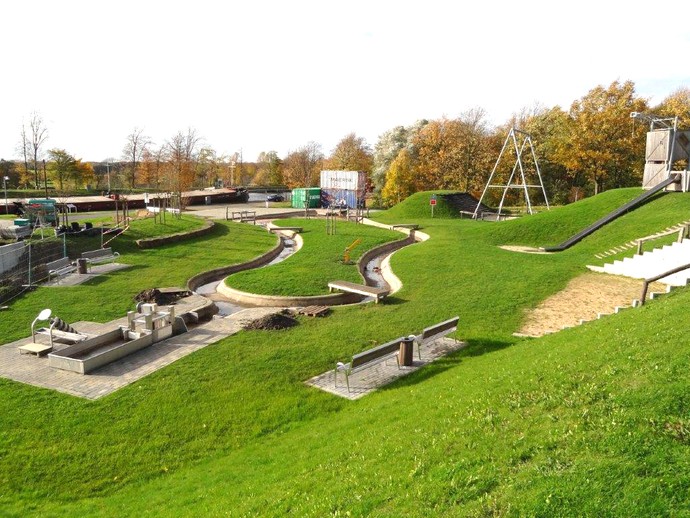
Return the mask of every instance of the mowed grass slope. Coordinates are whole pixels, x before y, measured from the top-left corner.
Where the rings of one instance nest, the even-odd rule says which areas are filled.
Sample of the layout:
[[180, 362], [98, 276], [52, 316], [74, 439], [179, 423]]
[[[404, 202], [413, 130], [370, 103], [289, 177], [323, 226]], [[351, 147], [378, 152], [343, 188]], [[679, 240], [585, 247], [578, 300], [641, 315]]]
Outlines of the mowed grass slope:
[[[3, 417], [0, 439], [0, 503], [9, 515], [221, 515], [316, 516], [346, 514], [384, 516], [581, 515], [680, 514], [688, 505], [687, 449], [690, 390], [685, 369], [688, 341], [680, 322], [690, 295], [685, 290], [650, 305], [539, 340], [518, 340], [512, 336], [526, 310], [566, 284], [598, 247], [610, 247], [632, 228], [648, 229], [633, 213], [621, 218], [617, 234], [601, 231], [566, 253], [551, 255], [516, 254], [497, 248], [509, 233], [517, 244], [532, 244], [544, 228], [521, 221], [493, 224], [461, 220], [409, 218], [433, 238], [400, 251], [393, 258], [393, 267], [405, 286], [384, 304], [338, 308], [327, 319], [300, 319], [301, 326], [280, 332], [243, 332], [202, 350], [102, 400], [90, 402], [0, 380], [0, 411]], [[460, 335], [470, 346], [357, 402], [345, 401], [305, 386], [303, 381], [372, 344], [413, 332], [457, 313], [461, 318]], [[603, 195], [591, 201], [607, 212], [616, 206], [617, 200]], [[669, 219], [683, 218], [681, 206], [666, 211]], [[428, 192], [406, 202], [410, 207], [428, 200]], [[392, 217], [395, 224], [404, 219], [404, 205]]]
[[[265, 268], [245, 271], [234, 274], [226, 279], [226, 284], [241, 291], [269, 295], [294, 296], [304, 296], [328, 293], [328, 281], [343, 280], [359, 283], [363, 282], [356, 263], [365, 252], [384, 243], [404, 238], [397, 232], [370, 226], [341, 221], [337, 221], [335, 234], [327, 234], [325, 220], [286, 219], [278, 222], [280, 226], [297, 226], [302, 227], [303, 248], [283, 261]], [[346, 249], [351, 247], [349, 264], [344, 262]]]

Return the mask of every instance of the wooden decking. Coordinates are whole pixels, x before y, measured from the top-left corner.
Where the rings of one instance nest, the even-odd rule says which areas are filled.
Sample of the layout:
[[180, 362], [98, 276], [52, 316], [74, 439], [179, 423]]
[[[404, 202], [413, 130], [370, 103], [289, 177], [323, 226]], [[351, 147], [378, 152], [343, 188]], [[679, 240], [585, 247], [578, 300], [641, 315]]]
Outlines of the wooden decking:
[[325, 316], [331, 309], [327, 306], [318, 306], [310, 306], [302, 308], [299, 312], [301, 314], [314, 317], [321, 316]]

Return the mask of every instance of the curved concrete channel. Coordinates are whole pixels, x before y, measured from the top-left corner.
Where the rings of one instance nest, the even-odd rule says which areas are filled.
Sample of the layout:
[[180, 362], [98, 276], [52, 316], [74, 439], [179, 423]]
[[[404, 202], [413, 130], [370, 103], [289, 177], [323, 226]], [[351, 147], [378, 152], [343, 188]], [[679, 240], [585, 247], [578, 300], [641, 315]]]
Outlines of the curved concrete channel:
[[[289, 231], [279, 232], [279, 244], [272, 251], [244, 265], [238, 265], [230, 271], [219, 271], [212, 281], [194, 287], [190, 281], [190, 289], [214, 301], [222, 316], [233, 314], [249, 307], [296, 307], [314, 305], [339, 305], [370, 302], [374, 300], [350, 293], [340, 293], [311, 296], [275, 296], [254, 294], [236, 290], [226, 285], [224, 281], [229, 274], [248, 269], [266, 267], [283, 261], [301, 249], [303, 241], [300, 235]], [[366, 285], [378, 287], [388, 287], [393, 294], [402, 287], [402, 283], [392, 271], [390, 267], [390, 258], [394, 252], [413, 243], [429, 239], [426, 234], [408, 230], [395, 228], [408, 236], [406, 238], [379, 246], [365, 253], [358, 262], [359, 271]], [[365, 223], [389, 229], [394, 228], [365, 219]]]

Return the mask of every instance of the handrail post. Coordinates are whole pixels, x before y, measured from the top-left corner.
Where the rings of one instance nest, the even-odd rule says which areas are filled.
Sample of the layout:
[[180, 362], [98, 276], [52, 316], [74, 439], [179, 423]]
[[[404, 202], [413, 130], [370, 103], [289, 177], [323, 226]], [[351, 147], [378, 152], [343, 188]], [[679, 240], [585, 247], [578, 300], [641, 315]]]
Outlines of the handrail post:
[[649, 284], [647, 280], [644, 280], [643, 285], [643, 287], [640, 300], [640, 305], [644, 305], [645, 303], [646, 298], [648, 289], [648, 284]]
[[636, 255], [642, 255], [641, 249], [642, 251], [642, 245], [643, 241], [640, 239], [638, 240], [637, 241], [637, 250]]

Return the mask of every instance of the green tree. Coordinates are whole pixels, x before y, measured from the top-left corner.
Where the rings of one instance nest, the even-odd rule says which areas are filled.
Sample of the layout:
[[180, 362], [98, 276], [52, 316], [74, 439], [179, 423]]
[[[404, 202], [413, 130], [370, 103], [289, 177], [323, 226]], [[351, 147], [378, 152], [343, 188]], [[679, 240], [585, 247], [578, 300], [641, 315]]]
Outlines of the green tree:
[[586, 95], [572, 104], [569, 114], [572, 120], [568, 149], [563, 158], [563, 165], [569, 169], [583, 174], [592, 182], [595, 194], [606, 188], [614, 188], [635, 185], [641, 181], [643, 170], [645, 141], [632, 133], [630, 113], [634, 111], [643, 112], [647, 110], [647, 100], [636, 96], [634, 82], [628, 81], [622, 83], [615, 81], [607, 88], [598, 85]]
[[428, 120], [420, 120], [415, 125], [407, 127], [399, 126], [387, 131], [380, 135], [374, 148], [372, 180], [374, 188], [374, 197], [378, 198], [382, 196], [382, 191], [387, 182], [387, 175], [393, 162], [397, 157], [401, 150], [412, 145], [411, 141], [421, 128], [428, 124]]
[[546, 192], [551, 203], [560, 204], [566, 203], [580, 197], [579, 192], [586, 182], [586, 178], [581, 174], [567, 168], [565, 164], [568, 153], [572, 119], [558, 106], [549, 109], [540, 108], [526, 118], [521, 127], [530, 134]]
[[199, 150], [196, 162], [196, 180], [194, 184], [196, 188], [204, 188], [212, 185], [219, 176], [220, 172], [220, 169], [216, 152], [211, 147], [203, 147]]
[[18, 186], [20, 182], [20, 178], [19, 167], [15, 162], [2, 159], [0, 159], [0, 183], [6, 176], [10, 179], [6, 181], [6, 185], [9, 189], [10, 186]]
[[369, 176], [373, 166], [373, 154], [370, 147], [362, 137], [357, 137], [355, 133], [350, 133], [339, 141], [326, 162], [325, 167], [332, 170], [366, 171]]
[[413, 157], [408, 149], [403, 148], [392, 162], [386, 175], [386, 183], [381, 192], [383, 202], [387, 205], [391, 205], [399, 203], [406, 198], [418, 190], [420, 190], [420, 186], [415, 180], [415, 175], [413, 169]]
[[74, 178], [76, 170], [77, 160], [63, 149], [52, 149], [48, 151], [49, 161], [47, 168], [50, 174], [52, 181], [57, 184], [59, 190], [63, 192], [65, 182]]
[[257, 160], [258, 176], [263, 179], [263, 183], [270, 185], [280, 185], [284, 184], [282, 168], [283, 170], [283, 164], [276, 151], [260, 152]]

